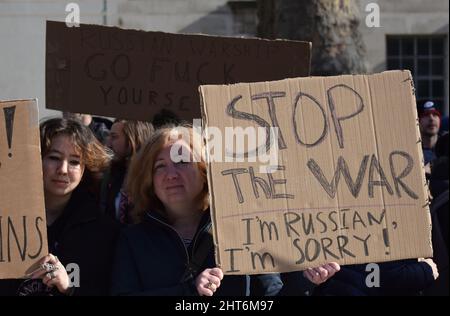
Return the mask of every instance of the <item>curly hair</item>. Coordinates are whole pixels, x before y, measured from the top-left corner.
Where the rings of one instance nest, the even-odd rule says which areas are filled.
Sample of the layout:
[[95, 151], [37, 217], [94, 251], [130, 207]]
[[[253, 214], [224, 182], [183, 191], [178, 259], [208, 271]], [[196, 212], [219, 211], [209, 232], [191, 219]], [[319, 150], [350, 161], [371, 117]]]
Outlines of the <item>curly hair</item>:
[[174, 140], [171, 137], [174, 128], [183, 128], [189, 132], [189, 144], [194, 155], [198, 158], [196, 162], [200, 172], [201, 177], [204, 182], [204, 187], [198, 198], [203, 204], [203, 210], [207, 209], [209, 205], [206, 164], [204, 157], [201, 153], [202, 148], [202, 144], [195, 140], [201, 140], [200, 137], [193, 137], [194, 132], [191, 126], [187, 125], [182, 126], [166, 125], [155, 131], [155, 132], [149, 140], [133, 158], [130, 165], [126, 181], [126, 188], [134, 207], [131, 215], [134, 222], [141, 222], [146, 212], [150, 210], [158, 212], [163, 216], [166, 217], [164, 206], [155, 193], [153, 179], [153, 169], [156, 158], [165, 145]]

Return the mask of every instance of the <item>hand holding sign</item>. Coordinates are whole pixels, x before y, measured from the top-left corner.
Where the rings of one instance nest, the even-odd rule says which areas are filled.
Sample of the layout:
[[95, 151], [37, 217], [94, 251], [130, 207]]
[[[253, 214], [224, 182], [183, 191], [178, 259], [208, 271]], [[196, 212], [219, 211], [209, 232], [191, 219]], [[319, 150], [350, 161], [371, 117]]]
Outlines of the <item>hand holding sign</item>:
[[199, 295], [212, 296], [218, 288], [219, 288], [224, 275], [222, 270], [217, 267], [216, 268], [206, 269], [201, 273], [197, 277], [195, 281], [195, 285]]
[[319, 285], [325, 282], [341, 269], [338, 263], [333, 262], [314, 268], [307, 268], [303, 273], [304, 276], [311, 282], [317, 285]]
[[60, 293], [64, 294], [69, 291], [70, 284], [70, 280], [65, 268], [55, 255], [50, 254], [42, 258], [39, 262], [39, 269], [33, 272], [30, 276], [33, 279], [41, 279], [44, 284], [49, 287], [56, 287]]
[[433, 260], [432, 258], [419, 258], [418, 260], [419, 262], [423, 262], [429, 265], [432, 270], [433, 274], [433, 277], [435, 281], [439, 276], [439, 272], [436, 264]]

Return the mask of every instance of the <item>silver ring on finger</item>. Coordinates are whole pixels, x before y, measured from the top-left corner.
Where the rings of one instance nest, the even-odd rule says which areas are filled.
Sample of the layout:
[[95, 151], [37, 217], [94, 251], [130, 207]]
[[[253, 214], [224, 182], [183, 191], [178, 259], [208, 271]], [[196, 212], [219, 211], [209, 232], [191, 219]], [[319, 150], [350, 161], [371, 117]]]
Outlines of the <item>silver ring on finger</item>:
[[54, 269], [53, 271], [49, 272], [50, 278], [51, 279], [53, 280], [56, 276], [55, 271]]
[[42, 268], [48, 272], [52, 271], [56, 268], [53, 268], [56, 266], [50, 263], [46, 262], [47, 263], [42, 264]]
[[209, 281], [206, 285], [205, 287], [209, 289], [214, 292], [215, 290], [215, 284], [213, 282]]

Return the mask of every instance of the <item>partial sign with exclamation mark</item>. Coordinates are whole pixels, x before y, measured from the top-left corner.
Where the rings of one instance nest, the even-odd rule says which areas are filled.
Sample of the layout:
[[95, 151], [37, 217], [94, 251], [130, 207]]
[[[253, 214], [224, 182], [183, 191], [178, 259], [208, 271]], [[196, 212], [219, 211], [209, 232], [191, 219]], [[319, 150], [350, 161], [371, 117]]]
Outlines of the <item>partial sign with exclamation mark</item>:
[[48, 253], [44, 196], [42, 177], [42, 166], [41, 162], [38, 111], [37, 100], [9, 100], [0, 102], [0, 227], [0, 279], [13, 279], [24, 278], [36, 267], [43, 256]]
[[383, 239], [386, 249], [386, 250], [385, 254], [388, 255], [390, 254], [390, 250], [389, 252], [390, 246], [388, 230], [389, 229], [385, 228], [383, 230]]
[[8, 155], [9, 158], [12, 158], [12, 154], [11, 152], [13, 133], [14, 117], [16, 106], [12, 106], [10, 107], [6, 107], [3, 109], [5, 118], [5, 123], [7, 139], [9, 152]]

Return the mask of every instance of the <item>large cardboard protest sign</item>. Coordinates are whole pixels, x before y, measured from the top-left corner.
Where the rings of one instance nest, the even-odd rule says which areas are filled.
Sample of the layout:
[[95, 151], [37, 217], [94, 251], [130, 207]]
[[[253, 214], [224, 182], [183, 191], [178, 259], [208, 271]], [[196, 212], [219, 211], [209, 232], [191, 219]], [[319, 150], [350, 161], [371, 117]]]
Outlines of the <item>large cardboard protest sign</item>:
[[[427, 257], [431, 255], [431, 227], [414, 95], [410, 71], [392, 71], [373, 75], [353, 75], [288, 79], [279, 81], [222, 86], [208, 85], [200, 86], [210, 161], [208, 173], [216, 250], [216, 259], [226, 274], [247, 274], [301, 270], [334, 261], [344, 264], [390, 261], [405, 258]], [[213, 130], [236, 128], [262, 127], [278, 127], [278, 133], [260, 136], [261, 142], [252, 143], [247, 139], [248, 147], [243, 147], [248, 157], [257, 146], [277, 148], [278, 160], [269, 169], [260, 167], [267, 162], [243, 160], [235, 146], [222, 150], [223, 160], [210, 158], [219, 151], [218, 137], [211, 138]], [[224, 162], [227, 150], [234, 157], [231, 162]]]
[[37, 100], [21, 100], [19, 101], [0, 101], [0, 215], [0, 278], [21, 278], [32, 271], [32, 265], [48, 253], [42, 175], [39, 133]]
[[180, 118], [189, 120], [200, 117], [200, 107], [198, 89], [199, 84], [223, 84], [241, 82], [253, 82], [267, 80], [278, 80], [290, 77], [309, 76], [311, 43], [307, 42], [216, 37], [203, 35], [187, 35], [140, 31], [93, 25], [81, 25], [75, 28], [66, 27], [65, 23], [48, 21], [46, 38], [46, 107], [64, 111], [95, 114], [130, 119], [151, 120], [155, 114], [171, 112]]

